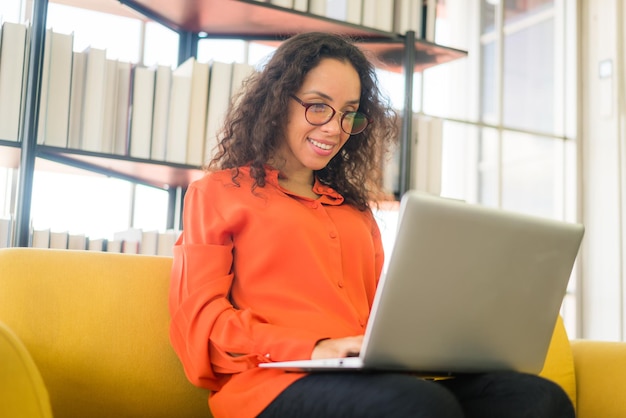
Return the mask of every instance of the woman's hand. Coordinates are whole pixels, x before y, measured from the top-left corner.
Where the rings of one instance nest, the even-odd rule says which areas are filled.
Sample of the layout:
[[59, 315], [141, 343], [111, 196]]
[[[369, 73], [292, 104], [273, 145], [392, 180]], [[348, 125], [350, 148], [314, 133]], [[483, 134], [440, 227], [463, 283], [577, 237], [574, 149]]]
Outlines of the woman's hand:
[[355, 336], [333, 339], [328, 339], [320, 340], [316, 345], [313, 350], [311, 358], [313, 359], [334, 358], [338, 358], [356, 356], [359, 354], [363, 340], [363, 335]]

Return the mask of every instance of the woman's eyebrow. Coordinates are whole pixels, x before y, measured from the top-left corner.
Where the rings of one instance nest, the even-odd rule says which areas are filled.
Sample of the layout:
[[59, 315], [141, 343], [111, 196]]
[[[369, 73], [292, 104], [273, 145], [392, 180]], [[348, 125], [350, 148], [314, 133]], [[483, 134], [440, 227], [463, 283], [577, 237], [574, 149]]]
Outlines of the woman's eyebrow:
[[[305, 94], [314, 94], [318, 95], [324, 99], [329, 100], [327, 101], [332, 101], [332, 97], [322, 92], [316, 90], [312, 90], [310, 91], [306, 91], [302, 93]], [[356, 105], [360, 103], [360, 99], [355, 99], [347, 102], [346, 103], [347, 105], [352, 104]]]

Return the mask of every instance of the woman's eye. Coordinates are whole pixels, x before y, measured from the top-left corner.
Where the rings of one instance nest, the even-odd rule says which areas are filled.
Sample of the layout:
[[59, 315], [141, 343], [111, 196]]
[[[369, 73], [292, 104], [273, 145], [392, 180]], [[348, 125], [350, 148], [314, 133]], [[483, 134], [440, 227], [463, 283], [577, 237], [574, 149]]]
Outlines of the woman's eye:
[[314, 104], [310, 106], [309, 111], [317, 113], [324, 113], [328, 112], [328, 106], [320, 103], [321, 104]]

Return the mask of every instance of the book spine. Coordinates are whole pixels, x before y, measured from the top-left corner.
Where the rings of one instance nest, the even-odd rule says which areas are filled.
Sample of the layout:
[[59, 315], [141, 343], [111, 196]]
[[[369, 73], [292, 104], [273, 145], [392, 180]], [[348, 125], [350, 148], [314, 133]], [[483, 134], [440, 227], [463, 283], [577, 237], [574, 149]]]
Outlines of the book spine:
[[22, 104], [22, 98], [27, 55], [27, 26], [23, 24], [4, 22], [2, 26], [2, 35], [0, 42], [0, 139], [12, 141], [18, 141]]

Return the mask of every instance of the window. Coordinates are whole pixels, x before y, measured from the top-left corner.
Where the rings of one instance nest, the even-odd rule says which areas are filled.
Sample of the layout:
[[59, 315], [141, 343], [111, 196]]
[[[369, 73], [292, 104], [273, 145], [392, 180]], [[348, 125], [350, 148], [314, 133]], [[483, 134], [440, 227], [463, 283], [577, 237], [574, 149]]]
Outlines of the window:
[[70, 174], [59, 172], [50, 172], [36, 171], [34, 179], [31, 212], [32, 224], [34, 229], [50, 229], [54, 231], [65, 231], [76, 234], [84, 234], [91, 238], [112, 238], [114, 232], [126, 230], [130, 224], [131, 190], [132, 186], [129, 182], [87, 174]]
[[[576, 218], [576, 146], [575, 107], [566, 100], [565, 93], [577, 89], [570, 73], [575, 52], [575, 38], [565, 36], [574, 24], [575, 14], [565, 13], [566, 3], [562, 0], [447, 0], [438, 2], [435, 39], [437, 43], [469, 51], [466, 58], [433, 67], [420, 74], [414, 74], [413, 111], [443, 119], [441, 195], [497, 207], [568, 220]], [[102, 226], [108, 233], [131, 226], [147, 229], [164, 229], [166, 216], [161, 211], [168, 200], [168, 192], [95, 175], [58, 173], [52, 174], [37, 171], [32, 215], [34, 224], [101, 234], [94, 228]], [[113, 16], [51, 3], [48, 8], [48, 25], [58, 31], [74, 32], [78, 51], [89, 45], [106, 49], [110, 58], [150, 64], [175, 65], [178, 58], [178, 35], [160, 25], [127, 16]], [[274, 47], [262, 42], [203, 39], [199, 41], [198, 58], [205, 62], [211, 60], [247, 62], [260, 66]], [[404, 100], [404, 75], [378, 71], [382, 89], [401, 113]], [[2, 169], [0, 175], [0, 209], [6, 211], [13, 204], [14, 170]], [[25, 0], [0, 1], [0, 14], [5, 20], [24, 21]], [[575, 336], [575, 279], [563, 307], [569, 311], [565, 319], [570, 335]], [[387, 231], [393, 231], [393, 207], [380, 213]], [[78, 221], [84, 213], [96, 214], [89, 225]], [[72, 203], [71, 196], [82, 198], [82, 204]], [[119, 223], [104, 226], [114, 216]]]
[[[468, 50], [467, 58], [428, 69], [423, 74], [423, 113], [444, 118], [442, 168], [442, 195], [495, 207], [563, 220], [575, 221], [576, 141], [572, 106], [566, 106], [566, 90], [575, 90], [575, 85], [565, 85], [566, 81], [575, 79], [570, 72], [576, 70], [564, 64], [575, 51], [575, 41], [565, 37], [566, 28], [575, 24], [574, 17], [565, 13], [565, 2], [558, 0], [475, 0], [471, 1], [447, 0], [438, 6], [435, 39], [437, 43]], [[576, 336], [575, 312], [576, 280], [573, 276], [562, 312], [570, 335]]]

